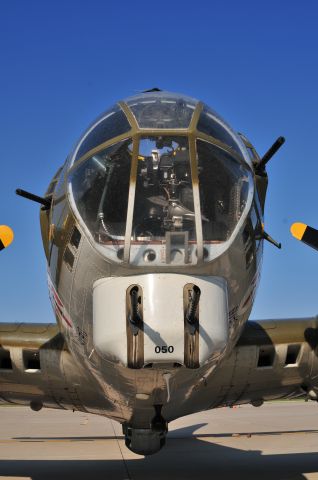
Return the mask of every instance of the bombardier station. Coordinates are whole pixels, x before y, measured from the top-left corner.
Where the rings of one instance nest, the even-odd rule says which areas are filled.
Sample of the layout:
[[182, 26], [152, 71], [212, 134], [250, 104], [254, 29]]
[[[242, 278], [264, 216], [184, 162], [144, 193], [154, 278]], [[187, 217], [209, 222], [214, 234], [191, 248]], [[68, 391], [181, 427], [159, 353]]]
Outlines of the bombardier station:
[[208, 107], [194, 99], [166, 92], [148, 92], [128, 99], [119, 103], [100, 117], [84, 135], [70, 158], [69, 165], [69, 198], [75, 213], [88, 230], [99, 251], [114, 262], [127, 262], [135, 266], [194, 265], [203, 261], [211, 261], [227, 248], [229, 241], [253, 195], [253, 183], [251, 179], [251, 161], [242, 140]]

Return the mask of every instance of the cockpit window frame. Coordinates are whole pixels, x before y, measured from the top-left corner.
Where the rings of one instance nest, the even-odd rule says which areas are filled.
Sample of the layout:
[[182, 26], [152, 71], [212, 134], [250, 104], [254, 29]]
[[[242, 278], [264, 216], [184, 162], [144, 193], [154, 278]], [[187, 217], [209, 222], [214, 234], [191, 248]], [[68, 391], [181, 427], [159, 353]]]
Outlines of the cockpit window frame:
[[[197, 140], [208, 142], [226, 151], [236, 160], [244, 165], [253, 174], [252, 163], [245, 146], [239, 135], [235, 134], [231, 128], [216, 115], [217, 122], [231, 135], [241, 151], [241, 156], [230, 147], [218, 139], [197, 130], [199, 119], [205, 105], [200, 101], [196, 105], [188, 128], [173, 128], [169, 129], [149, 128], [140, 128], [134, 115], [125, 101], [116, 103], [124, 113], [131, 127], [130, 131], [108, 140], [90, 150], [74, 162], [78, 149], [85, 137], [94, 127], [98, 122], [94, 123], [87, 131], [74, 151], [67, 174], [67, 182], [69, 183], [72, 173], [93, 155], [97, 154], [106, 148], [124, 140], [132, 139], [132, 153], [128, 199], [124, 247], [124, 254], [121, 262], [125, 264], [131, 263], [131, 241], [135, 198], [139, 145], [141, 138], [148, 136], [187, 136], [189, 144], [189, 151], [192, 181], [197, 247], [197, 265], [209, 262], [218, 256], [228, 247], [250, 210], [254, 194], [254, 185], [250, 193], [243, 213], [238, 223], [227, 240], [216, 246], [213, 258], [205, 259], [201, 214], [201, 210], [199, 186], [198, 167]], [[77, 217], [79, 214], [73, 200], [69, 198], [69, 204]], [[96, 247], [96, 243], [89, 231], [89, 236]], [[70, 196], [70, 188], [67, 195]], [[144, 269], [148, 265], [142, 265]]]

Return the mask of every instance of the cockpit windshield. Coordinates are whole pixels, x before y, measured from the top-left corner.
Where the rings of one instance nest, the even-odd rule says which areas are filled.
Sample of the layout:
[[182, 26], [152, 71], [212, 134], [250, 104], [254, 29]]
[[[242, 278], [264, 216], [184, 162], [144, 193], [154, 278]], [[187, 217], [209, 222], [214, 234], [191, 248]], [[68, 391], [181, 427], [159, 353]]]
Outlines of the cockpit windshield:
[[[91, 155], [87, 154], [74, 163], [69, 173], [70, 199], [74, 209], [87, 227], [97, 246], [107, 257], [116, 262], [129, 262], [135, 265], [176, 265], [195, 264], [200, 260], [199, 253], [201, 244], [201, 259], [207, 261], [213, 259], [216, 246], [224, 244], [231, 236], [242, 216], [251, 197], [251, 172], [241, 152], [241, 144], [217, 119], [212, 129], [213, 137], [207, 134], [208, 117], [203, 108], [197, 115], [197, 121], [204, 114], [205, 132], [177, 132], [181, 128], [188, 128], [196, 108], [196, 101], [178, 99], [168, 96], [165, 103], [162, 95], [154, 102], [151, 95], [140, 102], [129, 100], [127, 104], [136, 118], [136, 126], [132, 125], [129, 138], [122, 140], [122, 132], [127, 126], [126, 119], [122, 129], [117, 123], [118, 139], [111, 139], [94, 148]], [[167, 123], [165, 129], [161, 123], [165, 118]]]

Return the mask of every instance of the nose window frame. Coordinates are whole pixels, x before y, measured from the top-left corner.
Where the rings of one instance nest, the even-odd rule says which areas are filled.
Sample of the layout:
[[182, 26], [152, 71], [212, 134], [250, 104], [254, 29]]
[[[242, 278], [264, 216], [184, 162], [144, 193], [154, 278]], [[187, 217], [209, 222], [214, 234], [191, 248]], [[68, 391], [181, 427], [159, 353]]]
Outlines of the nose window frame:
[[[148, 128], [140, 128], [133, 114], [128, 106], [125, 102], [118, 102], [118, 105], [125, 115], [131, 127], [130, 131], [120, 135], [107, 141], [87, 152], [74, 163], [71, 163], [67, 176], [69, 184], [70, 175], [84, 162], [92, 155], [97, 153], [109, 146], [128, 138], [132, 139], [132, 156], [131, 161], [126, 222], [123, 253], [121, 256], [116, 256], [115, 263], [132, 264], [131, 250], [132, 242], [132, 234], [138, 164], [138, 159], [140, 143], [142, 138], [149, 137], [155, 138], [168, 136], [175, 137], [186, 136], [188, 141], [192, 183], [193, 199], [195, 218], [196, 246], [195, 250], [196, 254], [196, 265], [209, 262], [212, 258], [204, 253], [204, 245], [199, 186], [197, 140], [202, 140], [213, 144], [221, 148], [230, 154], [246, 168], [252, 171], [248, 155], [243, 149], [241, 144], [234, 135], [232, 130], [228, 127], [228, 134], [232, 135], [242, 153], [241, 155], [225, 144], [221, 141], [197, 129], [198, 122], [205, 106], [202, 102], [198, 102], [194, 110], [190, 124], [187, 128], [158, 129]], [[247, 214], [250, 205], [246, 205], [241, 217], [238, 223], [241, 223]], [[153, 266], [152, 262], [146, 261], [135, 266], [149, 267]], [[81, 217], [75, 206], [74, 197], [70, 203], [76, 215]], [[236, 227], [229, 238], [224, 244], [229, 242], [234, 233]], [[69, 196], [72, 195], [72, 189], [69, 187]], [[221, 252], [220, 248], [216, 249], [217, 255]], [[164, 261], [162, 264], [173, 265]], [[195, 260], [190, 263], [195, 266]], [[187, 266], [186, 261], [182, 265]], [[171, 258], [166, 255], [166, 259]], [[249, 197], [253, 197], [252, 193]]]

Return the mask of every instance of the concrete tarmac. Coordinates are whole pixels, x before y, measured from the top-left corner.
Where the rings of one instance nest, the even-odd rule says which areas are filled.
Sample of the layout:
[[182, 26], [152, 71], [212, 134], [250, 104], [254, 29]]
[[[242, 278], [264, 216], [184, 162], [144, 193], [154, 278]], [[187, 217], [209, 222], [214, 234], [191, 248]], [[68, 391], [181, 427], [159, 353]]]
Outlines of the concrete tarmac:
[[171, 423], [166, 445], [162, 451], [151, 457], [145, 458], [134, 454], [125, 447], [120, 425], [102, 417], [76, 412], [45, 410], [36, 413], [25, 407], [0, 407], [0, 480], [27, 480], [74, 480], [119, 480], [180, 479], [260, 480], [264, 479], [283, 480], [318, 479], [318, 404], [299, 402], [275, 402], [266, 404], [259, 408], [248, 406], [218, 409], [189, 416]]

